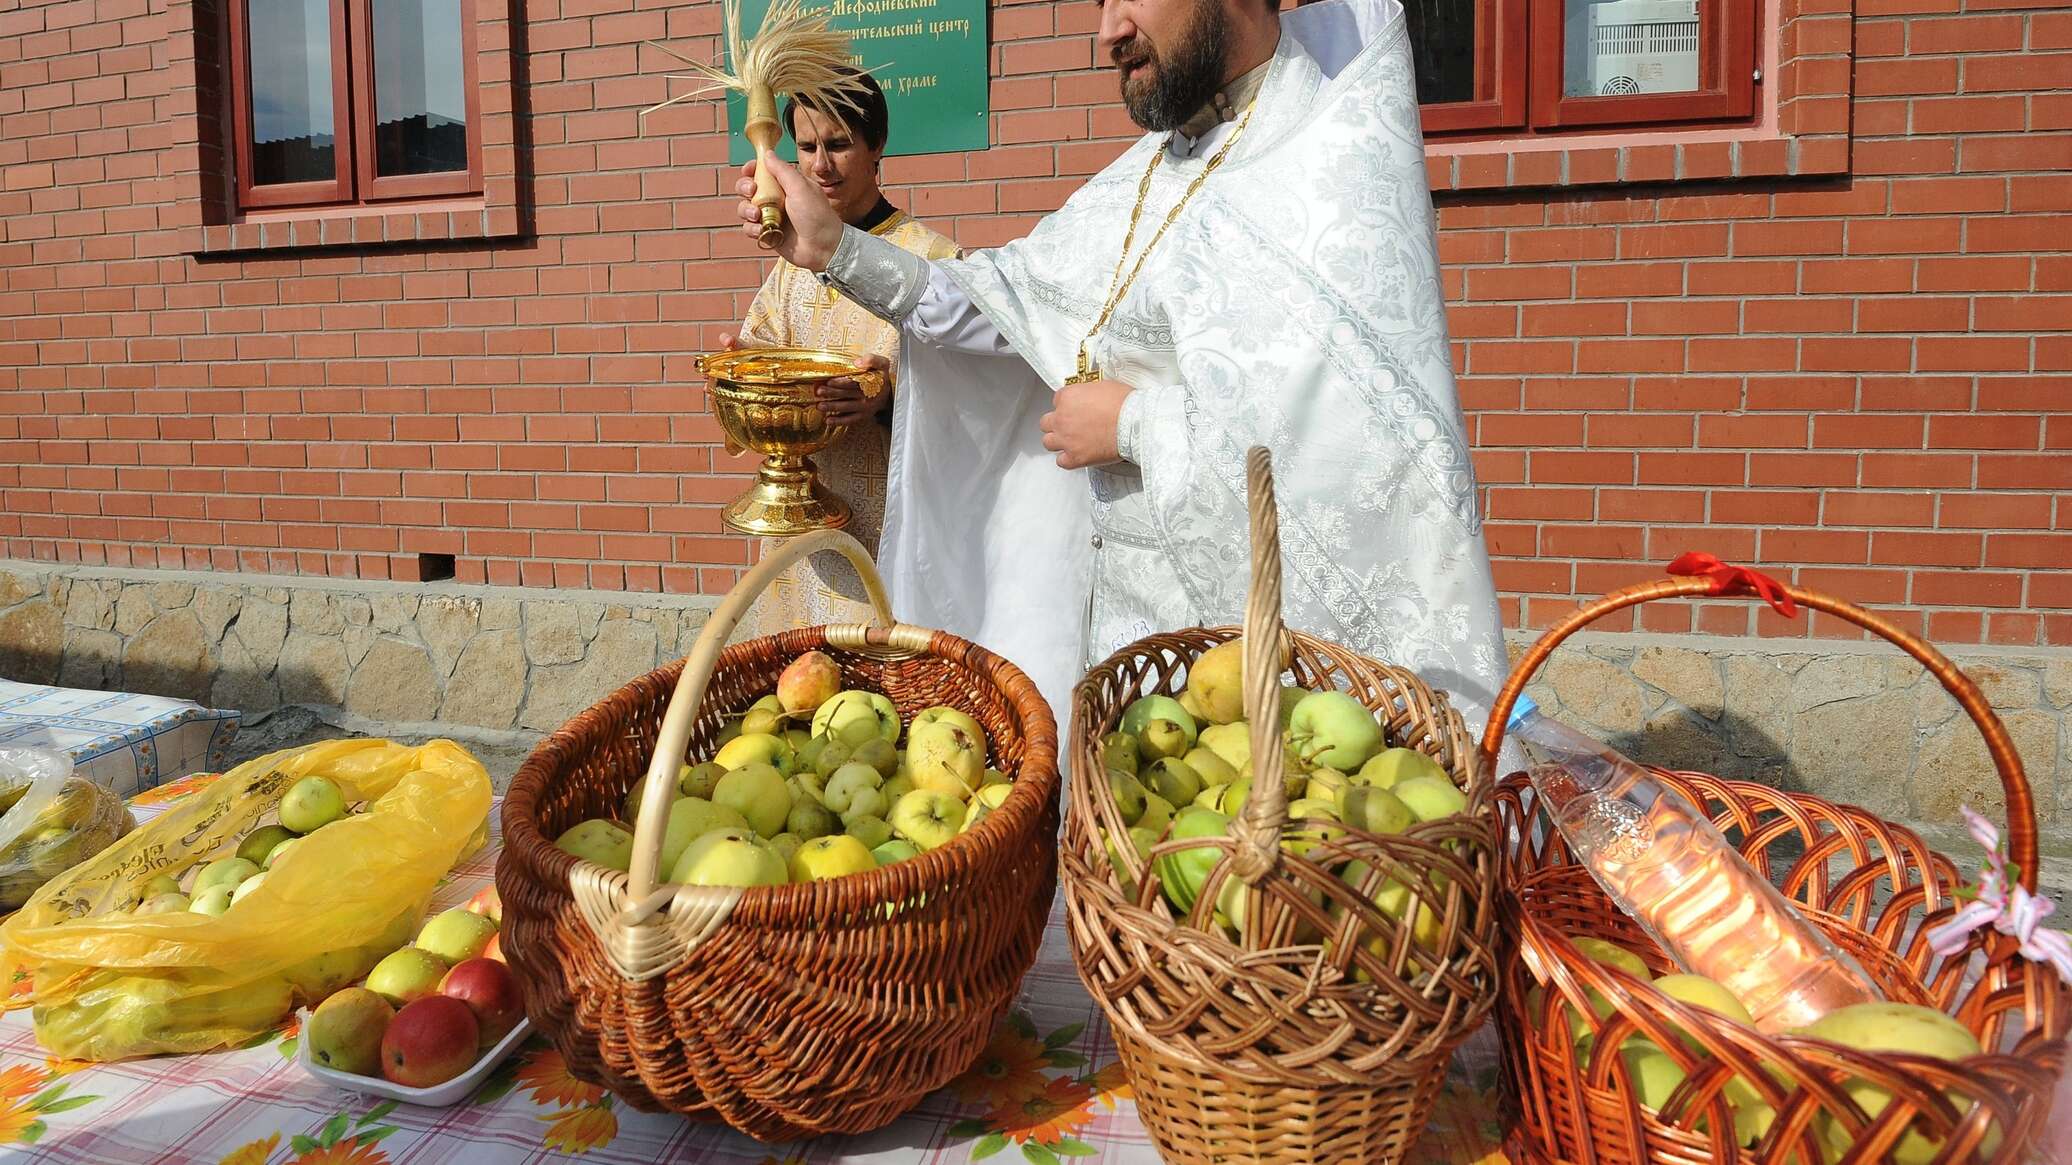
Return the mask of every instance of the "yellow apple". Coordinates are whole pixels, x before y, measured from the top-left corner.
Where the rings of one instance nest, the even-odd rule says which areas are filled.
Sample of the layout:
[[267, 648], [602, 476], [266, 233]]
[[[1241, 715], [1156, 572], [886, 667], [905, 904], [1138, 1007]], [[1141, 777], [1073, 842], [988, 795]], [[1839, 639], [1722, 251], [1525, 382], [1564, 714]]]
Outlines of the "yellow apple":
[[1245, 715], [1243, 684], [1243, 640], [1238, 638], [1217, 645], [1201, 655], [1187, 669], [1186, 692], [1211, 723], [1221, 725], [1240, 720]]
[[822, 880], [875, 869], [878, 865], [871, 852], [858, 839], [844, 834], [833, 834], [804, 841], [793, 855], [790, 864], [791, 879], [796, 882]]

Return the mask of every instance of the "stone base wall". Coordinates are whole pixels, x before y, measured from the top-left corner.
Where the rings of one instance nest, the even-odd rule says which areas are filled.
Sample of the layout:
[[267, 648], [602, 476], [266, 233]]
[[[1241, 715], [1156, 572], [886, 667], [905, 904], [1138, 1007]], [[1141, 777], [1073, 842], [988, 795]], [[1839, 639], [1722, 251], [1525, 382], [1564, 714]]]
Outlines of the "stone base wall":
[[[53, 566], [0, 561], [0, 677], [172, 695], [259, 714], [298, 705], [358, 728], [433, 726], [456, 734], [548, 732], [631, 677], [689, 652], [715, 600], [695, 597]], [[1934, 679], [1892, 647], [1869, 643], [1785, 641], [1585, 632], [1560, 648], [1530, 689], [1545, 708], [1652, 763], [1741, 777], [1854, 803], [1899, 820], [1933, 825], [1955, 823], [1960, 803], [1997, 816], [2003, 802], [1980, 736]], [[2004, 718], [2027, 765], [2047, 837], [2072, 820], [2072, 743], [2072, 650], [1971, 648], [1956, 655]], [[1514, 653], [1533, 638], [1519, 632]]]

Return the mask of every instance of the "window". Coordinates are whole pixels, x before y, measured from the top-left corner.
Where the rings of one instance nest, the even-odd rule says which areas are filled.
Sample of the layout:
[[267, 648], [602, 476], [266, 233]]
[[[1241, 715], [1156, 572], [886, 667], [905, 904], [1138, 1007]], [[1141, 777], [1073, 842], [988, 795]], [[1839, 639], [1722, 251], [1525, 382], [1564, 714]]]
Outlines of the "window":
[[241, 209], [374, 203], [475, 193], [483, 190], [474, 3], [461, 0], [229, 0], [229, 72], [237, 201]]
[[1571, 130], [1746, 119], [1753, 112], [1756, 0], [1405, 0], [1426, 131], [1431, 134], [1504, 132], [1533, 134]]

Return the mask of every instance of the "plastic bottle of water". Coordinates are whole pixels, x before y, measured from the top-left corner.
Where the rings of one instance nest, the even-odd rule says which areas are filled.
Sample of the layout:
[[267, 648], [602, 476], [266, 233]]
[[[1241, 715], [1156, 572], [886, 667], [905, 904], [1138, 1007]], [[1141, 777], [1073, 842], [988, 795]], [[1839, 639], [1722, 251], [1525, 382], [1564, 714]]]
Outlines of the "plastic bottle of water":
[[1530, 697], [1520, 696], [1506, 729], [1531, 758], [1530, 776], [1574, 856], [1684, 971], [1717, 981], [1749, 1010], [1758, 1029], [1771, 1033], [1800, 1027], [1840, 1007], [1883, 998], [1858, 962], [1835, 946], [1727, 842], [1706, 815], [1635, 762], [1593, 739], [1541, 714]]

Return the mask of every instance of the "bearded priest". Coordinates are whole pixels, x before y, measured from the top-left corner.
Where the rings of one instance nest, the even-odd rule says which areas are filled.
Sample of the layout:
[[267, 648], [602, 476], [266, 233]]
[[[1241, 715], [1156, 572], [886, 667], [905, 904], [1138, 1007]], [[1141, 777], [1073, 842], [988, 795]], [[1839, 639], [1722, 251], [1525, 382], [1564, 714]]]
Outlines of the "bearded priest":
[[[1129, 115], [1149, 132], [1023, 239], [961, 259], [927, 261], [842, 223], [811, 184], [774, 158], [789, 222], [778, 252], [900, 330], [902, 389], [897, 398], [883, 554], [901, 617], [970, 637], [1022, 665], [1062, 714], [1082, 669], [1138, 638], [1165, 629], [1241, 622], [1249, 564], [1244, 453], [1253, 444], [1272, 450], [1284, 558], [1287, 625], [1417, 671], [1478, 726], [1507, 666], [1463, 420], [1454, 385], [1406, 24], [1397, 0], [1326, 0], [1282, 14], [1273, 0], [1104, 0], [1096, 50], [1116, 67]], [[744, 177], [740, 212], [751, 237], [757, 218]]]

